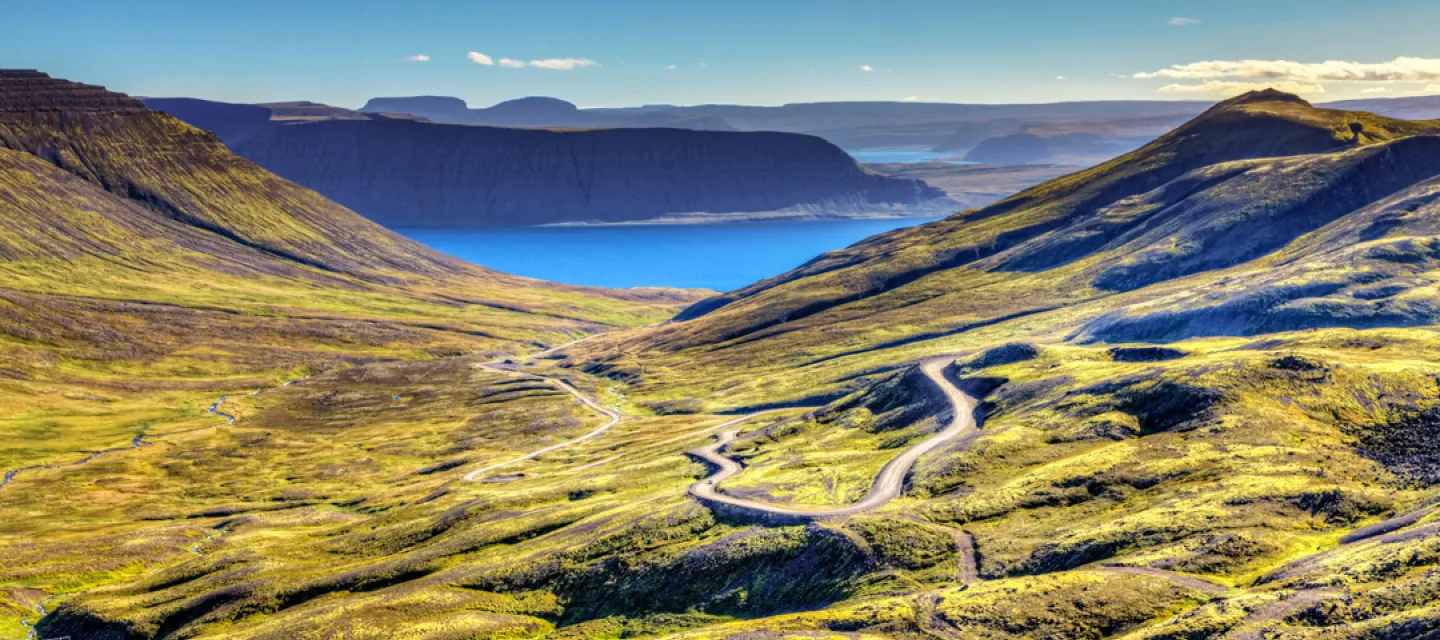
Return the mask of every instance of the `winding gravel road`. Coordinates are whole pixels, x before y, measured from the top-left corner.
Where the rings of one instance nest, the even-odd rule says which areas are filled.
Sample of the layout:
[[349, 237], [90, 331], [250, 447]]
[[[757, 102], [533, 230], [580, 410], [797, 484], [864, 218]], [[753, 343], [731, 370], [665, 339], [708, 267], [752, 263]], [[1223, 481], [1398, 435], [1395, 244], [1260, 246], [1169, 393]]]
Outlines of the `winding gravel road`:
[[944, 392], [953, 409], [954, 418], [946, 428], [906, 450], [888, 462], [876, 477], [865, 497], [856, 503], [842, 507], [831, 507], [807, 505], [780, 505], [730, 496], [720, 492], [718, 486], [721, 482], [742, 472], [743, 468], [738, 462], [719, 453], [738, 435], [736, 431], [724, 431], [715, 443], [687, 452], [714, 466], [718, 471], [690, 486], [689, 493], [704, 502], [721, 504], [762, 515], [767, 514], [809, 519], [816, 519], [849, 515], [874, 509], [883, 505], [901, 493], [904, 480], [919, 458], [949, 442], [975, 432], [977, 428], [973, 414], [979, 400], [965, 393], [944, 377], [943, 370], [950, 360], [940, 359], [926, 362], [921, 366], [923, 374]]
[[[616, 411], [605, 407], [581, 392], [570, 384], [559, 379], [503, 368], [490, 363], [474, 365], [484, 370], [530, 379], [545, 381], [576, 397], [590, 409], [607, 417], [608, 421], [600, 427], [578, 438], [553, 445], [531, 452], [523, 456], [495, 464], [469, 472], [463, 476], [463, 480], [473, 482], [482, 480], [485, 474], [509, 465], [534, 459], [542, 455], [597, 438], [606, 433], [622, 419], [622, 415]], [[555, 348], [546, 352], [554, 352]]]

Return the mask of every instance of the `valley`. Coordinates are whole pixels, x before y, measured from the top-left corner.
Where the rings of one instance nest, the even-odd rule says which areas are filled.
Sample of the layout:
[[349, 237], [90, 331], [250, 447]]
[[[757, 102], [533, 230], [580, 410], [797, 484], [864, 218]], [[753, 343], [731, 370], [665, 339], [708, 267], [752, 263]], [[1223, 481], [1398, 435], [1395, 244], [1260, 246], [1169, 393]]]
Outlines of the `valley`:
[[[827, 141], [787, 133], [806, 153], [765, 159], [768, 178], [737, 174], [721, 191], [788, 182], [788, 165], [817, 166], [878, 189], [918, 190], [913, 173], [1018, 189], [928, 223], [894, 228], [729, 291], [653, 287], [609, 289], [546, 282], [495, 271], [427, 248], [236, 152], [265, 136], [363, 140], [371, 131], [448, 126], [439, 137], [516, 136], [518, 149], [554, 144], [626, 149], [620, 134], [436, 125], [437, 117], [519, 117], [433, 99], [407, 119], [294, 102], [218, 108], [248, 129], [206, 131], [120, 93], [21, 70], [0, 73], [0, 470], [0, 635], [109, 640], [212, 639], [729, 638], [1413, 638], [1440, 630], [1440, 543], [1436, 523], [1440, 372], [1436, 295], [1440, 123], [1326, 108], [1276, 90], [1255, 91], [1195, 110], [1167, 132], [1094, 166], [906, 165], [871, 174]], [[739, 128], [782, 115], [829, 127], [833, 104], [688, 112]], [[1158, 128], [1125, 105], [1081, 106]], [[708, 141], [685, 147], [695, 170], [714, 157]], [[511, 154], [485, 170], [555, 164]], [[692, 140], [738, 135], [712, 122]], [[306, 160], [319, 179], [349, 180]], [[616, 177], [641, 171], [617, 156]]]

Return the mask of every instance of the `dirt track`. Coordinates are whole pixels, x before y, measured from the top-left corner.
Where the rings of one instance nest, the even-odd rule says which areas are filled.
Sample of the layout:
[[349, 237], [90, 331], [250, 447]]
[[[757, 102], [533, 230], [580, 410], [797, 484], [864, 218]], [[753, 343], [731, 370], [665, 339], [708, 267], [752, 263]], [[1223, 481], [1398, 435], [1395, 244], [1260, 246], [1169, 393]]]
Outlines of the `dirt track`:
[[900, 494], [906, 477], [920, 457], [956, 439], [974, 433], [977, 429], [973, 414], [979, 400], [965, 393], [944, 377], [943, 370], [950, 360], [941, 359], [925, 362], [921, 372], [944, 392], [953, 410], [953, 418], [946, 428], [904, 451], [886, 464], [874, 480], [866, 496], [856, 503], [841, 507], [831, 507], [804, 505], [780, 505], [730, 496], [721, 492], [718, 487], [721, 482], [742, 472], [744, 467], [719, 452], [735, 439], [737, 431], [724, 431], [715, 443], [687, 452], [693, 456], [703, 460], [717, 469], [715, 473], [691, 485], [689, 493], [702, 501], [754, 513], [809, 519], [843, 516], [870, 510], [883, 505]]

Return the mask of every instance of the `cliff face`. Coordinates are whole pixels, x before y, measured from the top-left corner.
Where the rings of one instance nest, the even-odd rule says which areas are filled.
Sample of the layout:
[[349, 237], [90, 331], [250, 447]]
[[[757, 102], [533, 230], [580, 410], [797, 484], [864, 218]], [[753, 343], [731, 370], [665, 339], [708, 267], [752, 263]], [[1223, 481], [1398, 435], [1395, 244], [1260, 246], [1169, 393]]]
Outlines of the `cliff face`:
[[[642, 220], [678, 213], [743, 213], [793, 210], [799, 215], [859, 215], [946, 212], [953, 206], [941, 191], [916, 180], [890, 178], [864, 171], [844, 152], [821, 139], [797, 134], [717, 132], [670, 129], [626, 129], [563, 131], [492, 128], [381, 120], [377, 121], [331, 121], [247, 128], [226, 140], [236, 152], [278, 174], [313, 189], [382, 224], [400, 227], [497, 227], [569, 222]], [[223, 133], [237, 128], [209, 117], [201, 124]]]

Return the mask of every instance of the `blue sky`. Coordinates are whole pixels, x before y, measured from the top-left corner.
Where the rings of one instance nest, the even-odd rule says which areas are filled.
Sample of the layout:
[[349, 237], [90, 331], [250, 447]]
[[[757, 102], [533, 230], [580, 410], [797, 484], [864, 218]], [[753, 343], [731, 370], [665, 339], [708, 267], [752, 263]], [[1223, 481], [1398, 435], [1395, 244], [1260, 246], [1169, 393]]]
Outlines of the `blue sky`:
[[240, 102], [307, 99], [356, 108], [372, 95], [458, 95], [477, 107], [526, 95], [551, 95], [587, 106], [722, 103], [763, 104], [835, 100], [918, 100], [992, 103], [1111, 99], [1213, 99], [1255, 84], [1278, 84], [1316, 100], [1440, 93], [1440, 4], [1432, 0], [1213, 0], [1186, 2], [1126, 0], [883, 0], [585, 0], [434, 2], [159, 0], [0, 0], [0, 67], [38, 68], [55, 76], [103, 85], [135, 95], [186, 96]]

